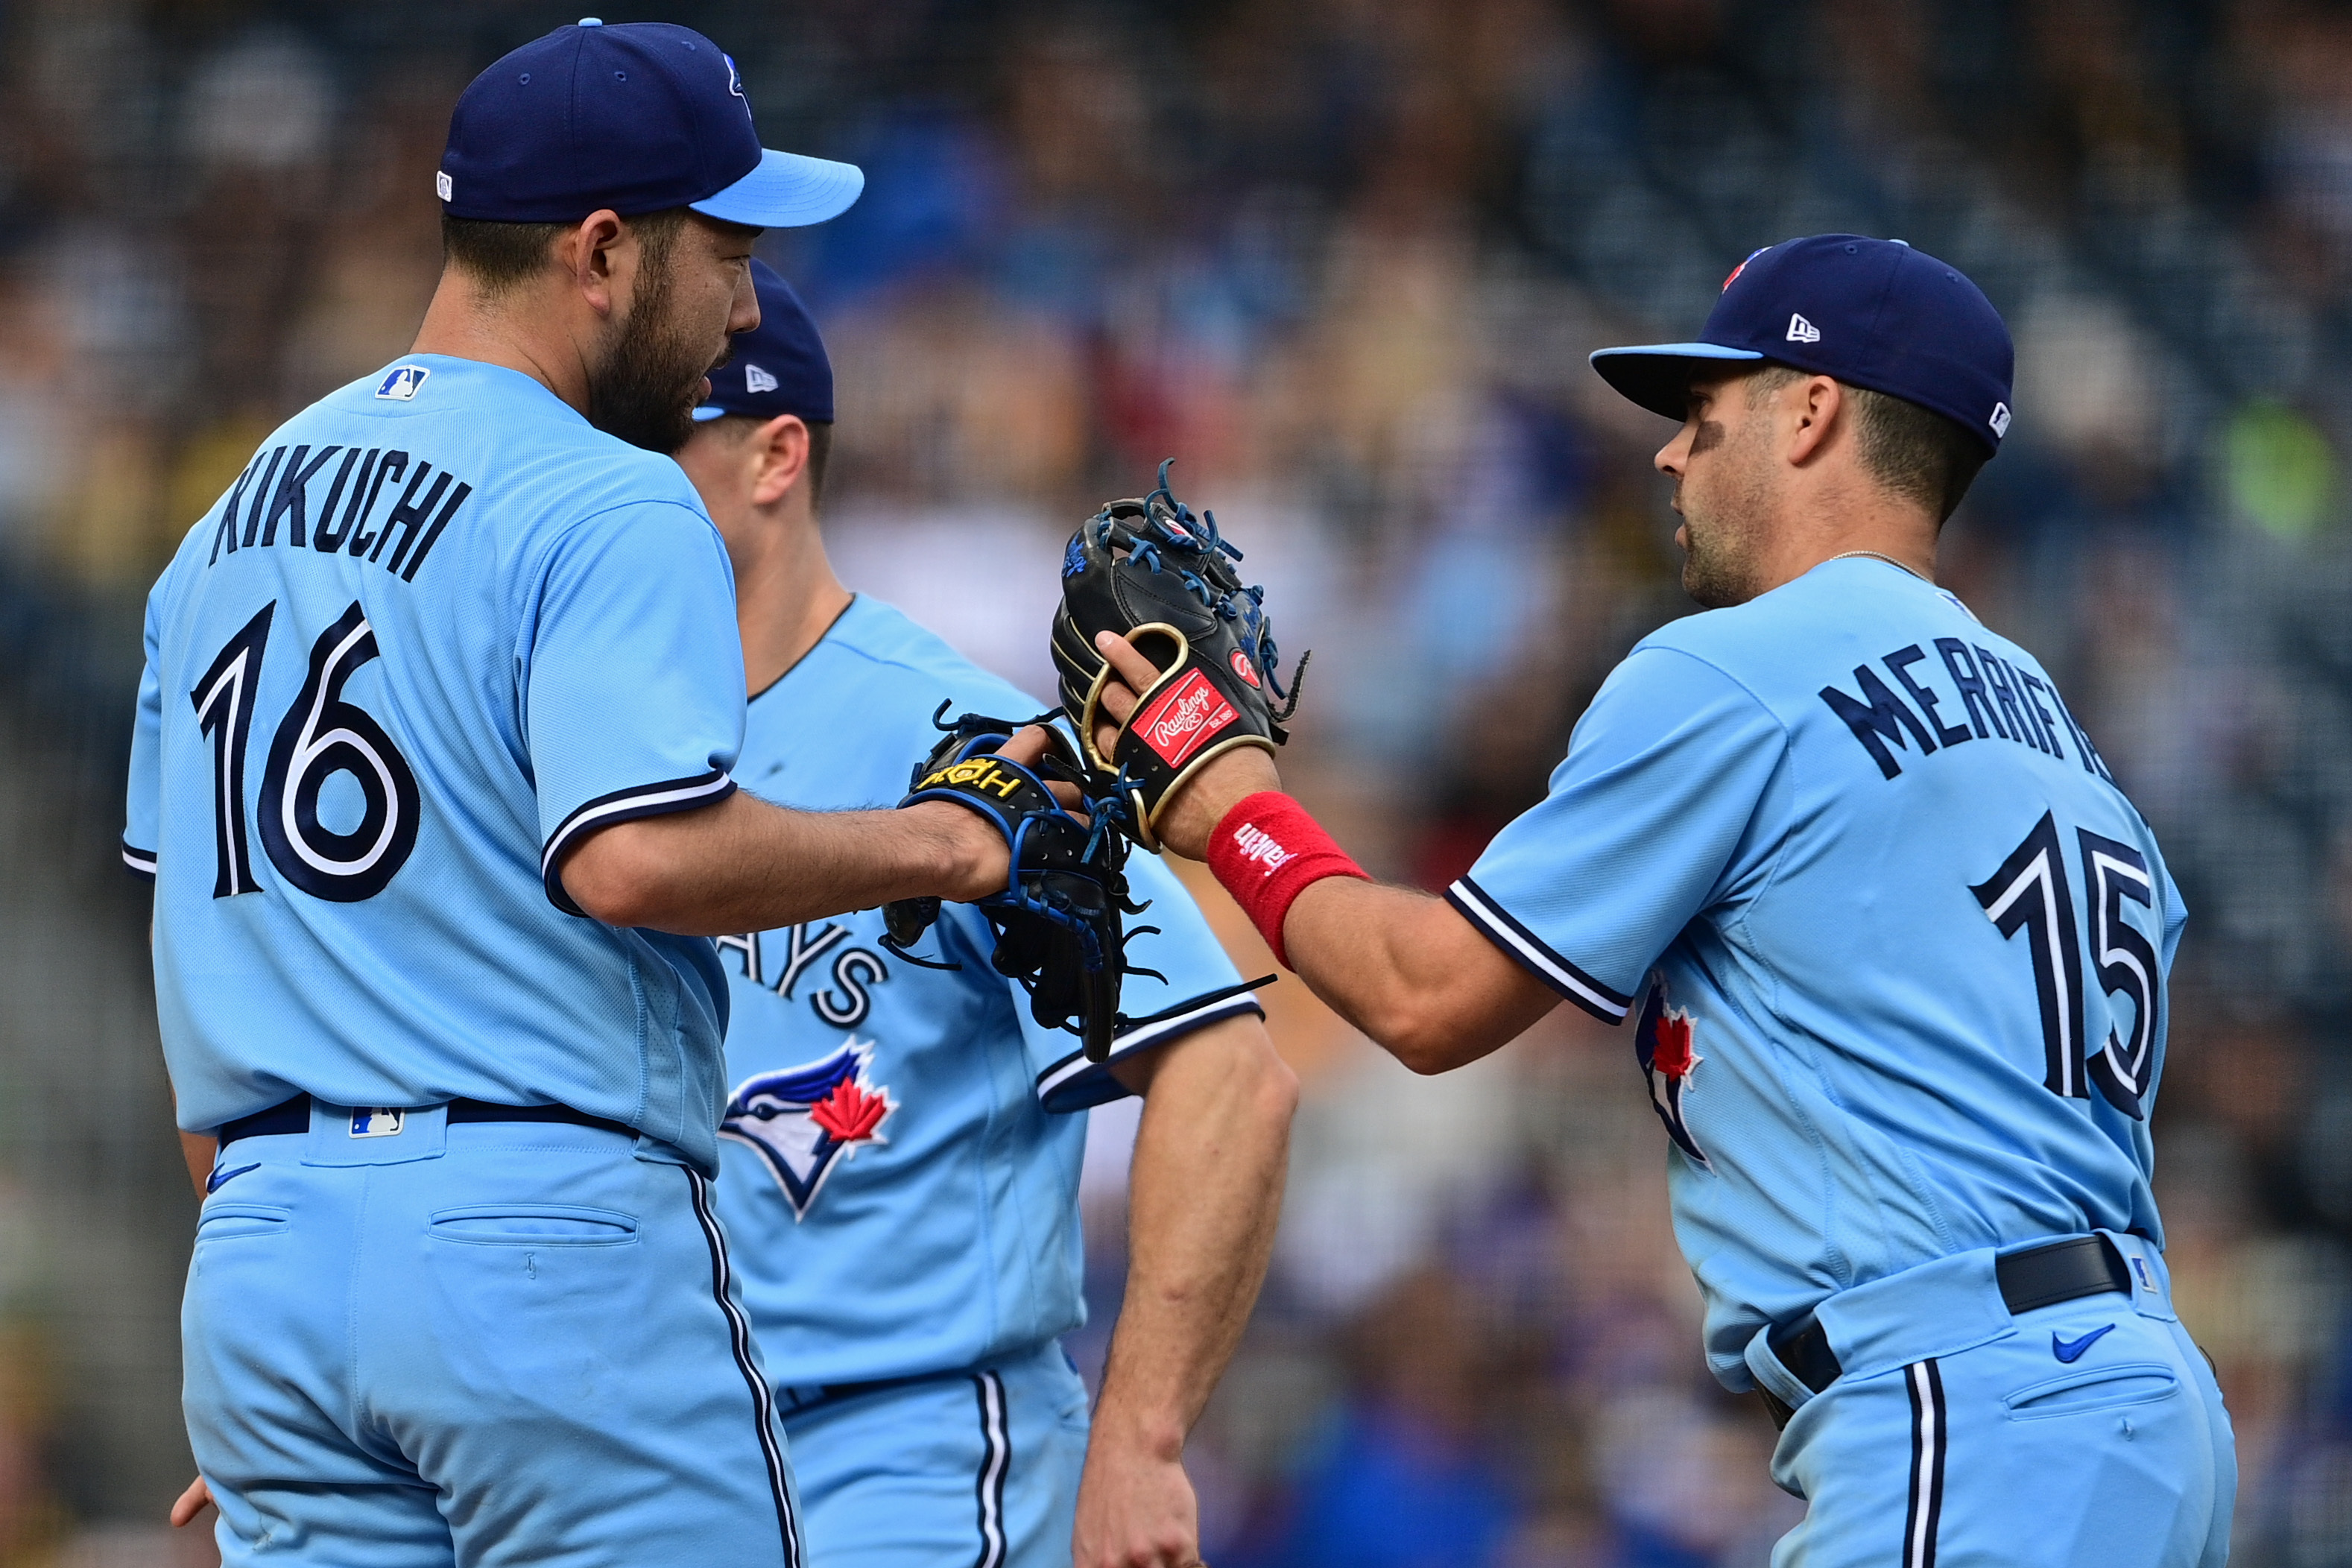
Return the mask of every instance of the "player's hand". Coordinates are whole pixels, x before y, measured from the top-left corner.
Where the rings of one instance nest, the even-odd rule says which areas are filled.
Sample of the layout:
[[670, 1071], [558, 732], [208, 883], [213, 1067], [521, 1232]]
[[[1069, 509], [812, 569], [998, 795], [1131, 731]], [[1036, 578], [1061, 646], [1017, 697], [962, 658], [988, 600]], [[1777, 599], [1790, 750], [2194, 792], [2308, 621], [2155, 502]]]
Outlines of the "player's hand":
[[[1168, 799], [1153, 828], [1164, 847], [1191, 859], [1204, 859], [1209, 837], [1232, 807], [1251, 795], [1281, 787], [1279, 773], [1269, 752], [1257, 746], [1236, 746], [1199, 771]], [[1108, 721], [1097, 723], [1094, 744], [1101, 755], [1110, 756], [1119, 725], [1136, 707], [1139, 694], [1159, 676], [1159, 668], [1121, 636], [1105, 631], [1096, 638], [1096, 647], [1109, 662], [1118, 678], [1105, 683], [1097, 709]]]
[[1198, 1510], [1194, 1491], [1180, 1461], [1146, 1454], [1111, 1451], [1099, 1436], [1090, 1447], [1081, 1482], [1073, 1541], [1074, 1568], [1202, 1568], [1198, 1553]]
[[[950, 866], [946, 880], [935, 896], [957, 901], [971, 901], [1005, 890], [1011, 879], [1011, 852], [1003, 834], [976, 812], [946, 801], [919, 803], [901, 808], [908, 816], [919, 816], [948, 843]], [[1014, 733], [999, 750], [1000, 756], [1033, 768], [1045, 757], [1049, 741], [1044, 728], [1031, 725]], [[1076, 785], [1050, 782], [1047, 787], [1066, 809], [1081, 805]], [[1072, 810], [1073, 818], [1082, 823], [1087, 820], [1082, 812]]]
[[184, 1528], [194, 1522], [205, 1508], [214, 1504], [205, 1479], [199, 1475], [174, 1502], [168, 1517], [173, 1528]]

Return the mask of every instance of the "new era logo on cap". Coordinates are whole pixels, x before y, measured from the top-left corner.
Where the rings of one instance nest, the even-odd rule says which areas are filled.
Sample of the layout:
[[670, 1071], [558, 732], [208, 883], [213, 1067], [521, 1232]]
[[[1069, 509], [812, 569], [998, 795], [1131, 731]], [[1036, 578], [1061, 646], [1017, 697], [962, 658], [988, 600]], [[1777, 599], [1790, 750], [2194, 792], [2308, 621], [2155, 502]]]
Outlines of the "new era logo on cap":
[[2011, 413], [2004, 401], [1996, 404], [1988, 422], [1998, 438], [2004, 437], [2011, 420]]
[[736, 339], [734, 358], [710, 374], [711, 393], [694, 416], [700, 422], [733, 416], [766, 421], [787, 414], [813, 423], [829, 423], [835, 417], [831, 364], [816, 325], [789, 284], [763, 261], [754, 258], [750, 266], [761, 310], [760, 326]]
[[439, 199], [446, 203], [453, 199], [454, 186], [451, 175], [446, 172], [436, 171], [435, 177], [436, 191]]
[[1801, 314], [1791, 313], [1786, 334], [1786, 341], [1793, 342], [1811, 343], [1821, 342], [1822, 332]]

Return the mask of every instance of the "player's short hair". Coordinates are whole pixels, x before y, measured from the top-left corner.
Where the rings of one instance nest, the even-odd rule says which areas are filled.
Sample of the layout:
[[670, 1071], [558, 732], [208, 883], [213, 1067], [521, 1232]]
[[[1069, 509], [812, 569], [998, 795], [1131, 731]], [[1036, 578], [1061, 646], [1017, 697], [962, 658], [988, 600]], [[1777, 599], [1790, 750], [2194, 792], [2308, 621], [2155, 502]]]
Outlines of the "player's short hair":
[[[559, 223], [501, 222], [452, 217], [445, 212], [441, 220], [445, 263], [464, 269], [488, 298], [495, 299], [529, 280], [546, 267], [554, 240], [576, 226]], [[641, 215], [624, 220], [638, 234], [646, 247], [646, 264], [657, 274], [665, 266], [687, 217], [688, 208], [675, 207]]]
[[[821, 508], [834, 429], [833, 421], [803, 420], [809, 433], [809, 452], [804, 472], [813, 513]], [[739, 443], [771, 422], [771, 417], [730, 414], [698, 426], [732, 443]]]
[[[1978, 437], [1955, 420], [1911, 402], [1841, 381], [1840, 384], [1854, 407], [1858, 458], [1865, 470], [1885, 488], [1929, 510], [1940, 526], [1952, 515], [1990, 455]], [[1811, 373], [1769, 362], [1748, 379], [1748, 396], [1754, 402]]]

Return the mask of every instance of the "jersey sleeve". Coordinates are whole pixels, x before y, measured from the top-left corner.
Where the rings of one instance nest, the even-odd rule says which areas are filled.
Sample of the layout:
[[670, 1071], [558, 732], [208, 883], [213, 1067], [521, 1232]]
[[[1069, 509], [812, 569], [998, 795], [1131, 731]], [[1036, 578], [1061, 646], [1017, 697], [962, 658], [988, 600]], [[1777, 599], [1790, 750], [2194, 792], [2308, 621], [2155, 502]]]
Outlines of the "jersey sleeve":
[[1167, 980], [1130, 973], [1122, 984], [1121, 1012], [1134, 1022], [1115, 1037], [1109, 1060], [1099, 1064], [1087, 1061], [1073, 1033], [1038, 1026], [1029, 1016], [1027, 996], [1015, 985], [1015, 1006], [1030, 1051], [1037, 1095], [1046, 1111], [1066, 1114], [1123, 1098], [1129, 1092], [1108, 1069], [1110, 1062], [1167, 1044], [1188, 1033], [1231, 1017], [1264, 1014], [1188, 890], [1157, 856], [1137, 848], [1126, 865], [1131, 901], [1150, 903], [1147, 913], [1129, 918], [1129, 931], [1147, 925], [1160, 929], [1131, 936], [1127, 948], [1129, 963], [1160, 971]]
[[730, 773], [743, 738], [745, 687], [730, 570], [718, 532], [699, 512], [674, 502], [646, 502], [599, 514], [571, 528], [551, 550], [541, 577], [536, 612], [528, 622], [525, 738], [532, 766], [542, 840], [541, 872], [548, 898], [567, 913], [581, 914], [559, 880], [562, 858], [589, 833], [621, 822], [711, 805], [735, 791]]
[[1448, 900], [1485, 935], [1560, 994], [1609, 1023], [1622, 1020], [1643, 974], [1688, 921], [1712, 901], [1788, 742], [1780, 721], [1743, 687], [1711, 664], [1672, 647], [1639, 648], [1612, 675], [1579, 725], [1544, 801], [1508, 825], [1447, 893]]
[[162, 695], [158, 666], [159, 646], [155, 599], [151, 594], [146, 609], [143, 633], [144, 664], [138, 689], [126, 795], [126, 818], [121, 847], [122, 861], [131, 873], [152, 882], [156, 873], [160, 825]]

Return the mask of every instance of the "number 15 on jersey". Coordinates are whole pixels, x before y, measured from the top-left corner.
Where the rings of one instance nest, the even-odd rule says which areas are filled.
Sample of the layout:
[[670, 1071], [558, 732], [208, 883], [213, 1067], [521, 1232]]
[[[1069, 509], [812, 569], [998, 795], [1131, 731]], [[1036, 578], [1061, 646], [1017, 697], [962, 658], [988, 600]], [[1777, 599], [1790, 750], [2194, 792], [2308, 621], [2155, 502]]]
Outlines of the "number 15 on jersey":
[[2132, 1016], [2127, 1032], [2113, 1028], [2096, 1052], [2086, 1051], [2084, 965], [2063, 843], [2053, 814], [2048, 811], [1990, 877], [1969, 889], [2003, 938], [2024, 936], [2030, 953], [2043, 1036], [2046, 1088], [2066, 1098], [2086, 1098], [2093, 1083], [2109, 1103], [2137, 1120], [2150, 1085], [2164, 984], [2156, 950], [2148, 938], [2124, 919], [2126, 900], [2152, 910], [2154, 884], [2147, 858], [2135, 847], [2083, 828], [2075, 834], [2089, 910], [2088, 941], [2100, 990], [2128, 1000]]

